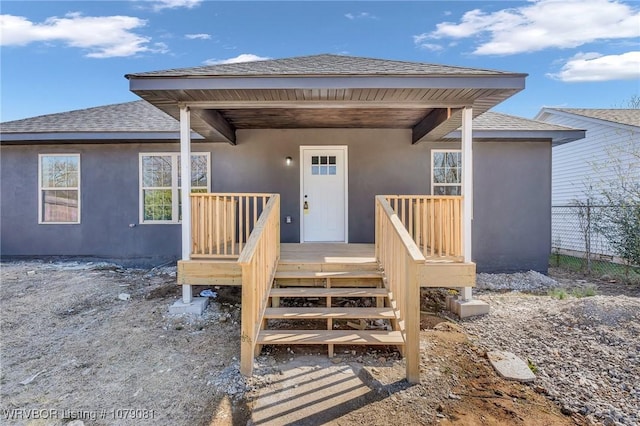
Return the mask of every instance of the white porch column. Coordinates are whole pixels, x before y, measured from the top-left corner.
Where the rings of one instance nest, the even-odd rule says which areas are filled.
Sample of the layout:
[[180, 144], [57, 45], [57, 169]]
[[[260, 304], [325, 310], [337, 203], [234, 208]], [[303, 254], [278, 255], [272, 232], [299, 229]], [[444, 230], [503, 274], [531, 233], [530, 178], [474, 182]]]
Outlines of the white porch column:
[[[472, 262], [472, 231], [473, 209], [473, 163], [472, 140], [472, 107], [464, 107], [462, 113], [461, 141], [462, 161], [462, 184], [463, 206], [463, 252], [464, 262]], [[462, 300], [467, 301], [472, 299], [472, 287], [464, 287], [460, 289], [460, 293]]]
[[[182, 215], [181, 229], [182, 237], [182, 260], [189, 260], [191, 247], [191, 205], [190, 201], [191, 185], [191, 148], [190, 111], [188, 107], [180, 105], [180, 152], [181, 174], [181, 193]], [[192, 285], [182, 285], [182, 303], [189, 304], [193, 301], [192, 289]]]

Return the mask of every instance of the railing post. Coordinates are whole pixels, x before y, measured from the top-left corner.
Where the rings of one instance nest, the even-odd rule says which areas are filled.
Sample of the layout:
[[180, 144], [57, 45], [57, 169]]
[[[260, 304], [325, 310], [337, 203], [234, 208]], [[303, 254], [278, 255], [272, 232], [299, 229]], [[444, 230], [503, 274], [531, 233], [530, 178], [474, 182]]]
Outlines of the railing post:
[[253, 269], [253, 263], [242, 266], [242, 279], [243, 283], [242, 288], [241, 329], [241, 347], [240, 370], [244, 376], [249, 377], [252, 375], [253, 369], [255, 322], [253, 314], [255, 303], [255, 293]]
[[406, 364], [406, 378], [409, 383], [420, 384], [420, 289], [417, 278], [417, 265], [413, 259], [407, 257], [406, 276], [405, 305], [405, 314], [406, 346], [405, 350]]

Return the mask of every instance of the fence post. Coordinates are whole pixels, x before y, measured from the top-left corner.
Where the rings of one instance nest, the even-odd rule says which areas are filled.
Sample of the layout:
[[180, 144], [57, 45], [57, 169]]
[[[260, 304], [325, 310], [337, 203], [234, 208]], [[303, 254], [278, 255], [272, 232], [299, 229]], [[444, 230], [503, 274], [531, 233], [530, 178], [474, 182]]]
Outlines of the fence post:
[[585, 246], [587, 261], [587, 274], [591, 276], [591, 267], [592, 269], [591, 260], [591, 205], [590, 200], [591, 199], [587, 198], [586, 207], [586, 219], [585, 242]]

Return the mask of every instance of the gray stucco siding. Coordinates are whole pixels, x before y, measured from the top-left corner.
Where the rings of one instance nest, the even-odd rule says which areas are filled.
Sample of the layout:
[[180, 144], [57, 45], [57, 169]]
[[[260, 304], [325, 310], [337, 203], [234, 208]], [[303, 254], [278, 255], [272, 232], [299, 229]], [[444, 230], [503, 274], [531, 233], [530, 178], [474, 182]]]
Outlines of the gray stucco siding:
[[474, 144], [474, 207], [473, 232], [473, 252], [478, 272], [510, 272], [532, 270], [547, 273], [551, 244], [551, 142], [479, 142]]
[[[0, 207], [1, 233], [0, 252], [3, 256], [88, 256], [113, 259], [128, 264], [149, 264], [178, 258], [180, 251], [180, 224], [139, 224], [139, 153], [144, 152], [179, 152], [179, 143], [84, 144], [1, 146], [1, 181], [2, 201]], [[372, 243], [374, 239], [374, 196], [380, 194], [429, 194], [431, 149], [459, 149], [459, 142], [411, 144], [411, 131], [399, 129], [335, 129], [261, 130], [237, 130], [238, 146], [226, 144], [193, 143], [192, 152], [211, 152], [211, 184], [213, 192], [275, 192], [281, 194], [281, 242], [298, 242], [300, 238], [300, 146], [346, 145], [348, 149], [348, 240], [353, 243]], [[546, 272], [550, 246], [551, 142], [478, 142], [474, 143], [474, 193], [473, 252], [479, 271], [501, 272], [531, 269]], [[38, 153], [79, 153], [81, 157], [81, 223], [64, 225], [38, 224]], [[285, 166], [286, 156], [294, 158], [291, 166]], [[292, 224], [285, 224], [284, 216], [292, 216]]]
[[[139, 225], [139, 152], [177, 152], [180, 144], [130, 144], [72, 145], [2, 146], [1, 171], [2, 203], [0, 207], [0, 218], [2, 226], [0, 252], [4, 256], [79, 256], [106, 258], [133, 265], [157, 263], [178, 257], [180, 250], [180, 226], [176, 224]], [[38, 155], [52, 153], [79, 153], [81, 158], [81, 224], [38, 224]], [[211, 152], [211, 144], [194, 144], [194, 151]]]

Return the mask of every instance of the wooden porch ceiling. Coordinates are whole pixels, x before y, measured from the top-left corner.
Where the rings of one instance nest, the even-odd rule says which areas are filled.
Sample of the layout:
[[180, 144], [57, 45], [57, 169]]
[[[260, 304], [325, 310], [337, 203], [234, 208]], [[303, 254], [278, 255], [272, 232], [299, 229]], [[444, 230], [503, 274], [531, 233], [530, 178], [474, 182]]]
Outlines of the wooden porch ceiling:
[[474, 117], [521, 90], [520, 88], [484, 88], [467, 89], [439, 88], [402, 88], [304, 89], [215, 89], [149, 90], [142, 88], [131, 90], [175, 118], [179, 120], [179, 105], [189, 106], [192, 111], [191, 128], [209, 141], [236, 143], [236, 129], [249, 129], [274, 128], [283, 129], [306, 128], [390, 128], [413, 129], [412, 143], [441, 139], [461, 125], [461, 108], [467, 106], [474, 107]]

